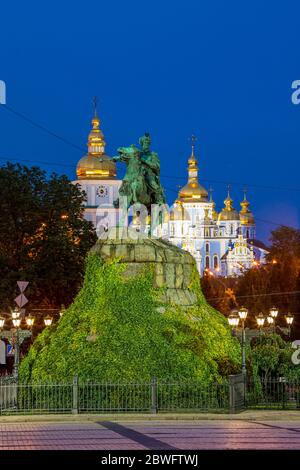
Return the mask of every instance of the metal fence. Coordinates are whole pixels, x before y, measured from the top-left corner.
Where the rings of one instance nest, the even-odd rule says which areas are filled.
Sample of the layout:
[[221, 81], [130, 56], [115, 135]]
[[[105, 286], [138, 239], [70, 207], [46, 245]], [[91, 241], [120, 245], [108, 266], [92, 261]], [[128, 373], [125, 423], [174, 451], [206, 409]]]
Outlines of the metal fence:
[[248, 380], [246, 391], [246, 406], [250, 408], [263, 409], [287, 409], [300, 410], [300, 379], [289, 379], [282, 377], [277, 377], [275, 378]]
[[245, 380], [245, 376], [239, 374], [228, 378], [220, 383], [202, 384], [188, 381], [168, 382], [153, 380], [148, 382], [132, 383], [84, 382], [75, 377], [71, 383], [37, 383], [17, 384], [14, 378], [0, 379], [0, 414], [35, 414], [58, 413], [122, 413], [193, 412], [228, 412], [233, 413], [246, 408], [257, 409], [285, 409], [300, 410], [300, 379], [289, 380], [281, 377], [269, 379]]
[[107, 413], [130, 412], [147, 412], [152, 413], [174, 411], [209, 411], [228, 412], [230, 408], [230, 386], [228, 381], [206, 385], [190, 382], [161, 382], [154, 379], [146, 383], [107, 383], [81, 382], [75, 376], [72, 383], [58, 384], [49, 383], [37, 384], [18, 384], [13, 381], [0, 381], [0, 414], [32, 414], [55, 413]]

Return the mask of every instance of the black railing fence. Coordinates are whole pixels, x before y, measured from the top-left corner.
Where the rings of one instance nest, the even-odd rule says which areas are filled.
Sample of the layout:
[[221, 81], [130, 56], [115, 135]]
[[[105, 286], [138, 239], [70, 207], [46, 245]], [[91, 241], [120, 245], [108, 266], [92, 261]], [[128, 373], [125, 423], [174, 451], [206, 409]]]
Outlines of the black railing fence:
[[72, 382], [62, 383], [17, 383], [13, 377], [0, 378], [0, 414], [34, 414], [57, 413], [135, 413], [182, 412], [226, 412], [234, 413], [243, 409], [287, 409], [300, 410], [300, 379], [274, 378], [250, 380], [241, 374], [231, 376], [222, 382], [205, 384], [189, 381], [164, 381], [153, 379], [148, 382], [125, 383], [121, 382], [102, 382], [82, 381], [75, 377]]
[[220, 383], [213, 383], [205, 385], [191, 382], [164, 382], [154, 379], [148, 382], [140, 383], [82, 382], [75, 376], [72, 383], [34, 383], [18, 384], [13, 380], [6, 380], [0, 381], [0, 414], [22, 413], [27, 414], [38, 413], [95, 413], [144, 412], [152, 413], [174, 411], [229, 411], [229, 384], [227, 379]]
[[254, 380], [248, 380], [246, 390], [246, 406], [250, 408], [273, 409], [289, 409], [300, 410], [300, 379], [297, 378], [274, 377], [265, 379], [261, 378]]

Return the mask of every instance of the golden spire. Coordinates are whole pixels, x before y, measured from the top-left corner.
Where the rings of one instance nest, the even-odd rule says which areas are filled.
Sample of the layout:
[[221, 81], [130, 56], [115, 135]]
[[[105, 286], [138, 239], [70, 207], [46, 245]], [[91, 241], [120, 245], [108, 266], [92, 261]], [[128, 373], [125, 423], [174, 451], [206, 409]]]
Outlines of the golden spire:
[[230, 190], [231, 188], [229, 184], [227, 187], [228, 190], [227, 197], [224, 201], [225, 207], [227, 211], [231, 211], [234, 210], [233, 207], [233, 200], [230, 196]]
[[252, 211], [249, 210], [250, 202], [247, 200], [246, 195], [246, 193], [247, 191], [245, 187], [244, 192], [244, 198], [242, 202], [240, 204], [242, 208], [240, 212], [240, 217], [242, 226], [243, 225], [253, 225], [255, 224], [254, 217]]
[[239, 220], [239, 216], [238, 212], [234, 209], [233, 204], [233, 200], [230, 195], [230, 186], [229, 184], [227, 188], [228, 190], [227, 196], [224, 202], [225, 207], [224, 207], [219, 215], [219, 220], [224, 220], [222, 221], [231, 220]]
[[198, 177], [198, 164], [197, 160], [195, 156], [195, 142], [197, 139], [193, 134], [190, 139], [191, 140], [192, 148], [191, 154], [188, 160], [188, 182], [179, 192], [179, 199], [183, 202], [200, 202], [207, 201], [208, 194], [204, 187], [199, 184]]
[[100, 120], [97, 113], [97, 99], [95, 96], [93, 100], [94, 110], [94, 116], [91, 122], [92, 124], [92, 129], [89, 135], [88, 140], [88, 154], [94, 156], [98, 157], [105, 153], [105, 146], [106, 144], [104, 140], [104, 136], [100, 128]]
[[93, 105], [94, 109], [92, 121], [92, 128], [89, 134], [87, 146], [88, 146], [88, 153], [78, 162], [76, 171], [79, 179], [114, 179], [116, 176], [116, 165], [105, 153], [105, 145], [104, 136], [100, 128], [100, 120], [97, 111], [97, 99], [96, 96], [93, 100]]
[[251, 202], [247, 201], [246, 194], [247, 191], [245, 187], [244, 192], [244, 198], [242, 202], [240, 204], [242, 208], [240, 212], [241, 213], [245, 213], [249, 212], [248, 207], [249, 209], [250, 203]]

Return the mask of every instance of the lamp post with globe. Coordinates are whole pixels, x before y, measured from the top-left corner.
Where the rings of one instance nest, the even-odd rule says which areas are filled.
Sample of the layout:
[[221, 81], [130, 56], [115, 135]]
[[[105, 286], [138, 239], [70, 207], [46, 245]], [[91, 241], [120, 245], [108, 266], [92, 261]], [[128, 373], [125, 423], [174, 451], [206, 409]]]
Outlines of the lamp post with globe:
[[242, 353], [242, 372], [245, 376], [246, 374], [246, 347], [245, 326], [245, 321], [247, 317], [248, 313], [247, 309], [243, 307], [241, 307], [238, 311], [229, 315], [228, 320], [230, 326], [234, 328], [238, 327], [240, 321], [241, 321], [242, 333], [241, 343]]
[[[32, 336], [32, 328], [36, 319], [30, 315], [25, 318], [25, 322], [27, 329], [21, 329], [22, 320], [22, 316], [21, 309], [15, 307], [11, 312], [9, 319], [13, 327], [5, 331], [4, 328], [6, 320], [2, 315], [0, 318], [0, 338], [4, 338], [8, 340], [12, 345], [14, 349], [14, 356], [13, 375], [18, 383], [19, 368], [20, 360], [20, 347], [25, 339]], [[53, 319], [50, 315], [44, 318], [44, 323], [46, 327], [51, 326]]]
[[32, 333], [31, 329], [34, 322], [34, 318], [30, 316], [26, 318], [26, 324], [30, 329], [22, 329], [21, 326], [22, 319], [21, 314], [21, 309], [15, 308], [11, 311], [10, 320], [13, 327], [9, 330], [3, 330], [5, 323], [6, 319], [3, 317], [0, 318], [0, 338], [4, 338], [8, 340], [14, 348], [14, 356], [13, 375], [18, 382], [18, 376], [20, 357], [20, 347], [25, 339], [31, 337]]
[[290, 337], [291, 335], [291, 327], [293, 323], [294, 319], [294, 316], [292, 314], [288, 313], [285, 318], [286, 318], [286, 322], [288, 326], [288, 333]]

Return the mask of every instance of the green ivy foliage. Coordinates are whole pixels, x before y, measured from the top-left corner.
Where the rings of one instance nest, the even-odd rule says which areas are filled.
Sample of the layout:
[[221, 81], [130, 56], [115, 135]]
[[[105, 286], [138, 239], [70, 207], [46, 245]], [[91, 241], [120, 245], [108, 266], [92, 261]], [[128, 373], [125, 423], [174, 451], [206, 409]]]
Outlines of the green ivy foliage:
[[208, 305], [201, 291], [198, 275], [196, 269], [190, 288], [198, 295], [198, 304], [187, 309], [179, 306], [162, 304], [158, 297], [158, 290], [153, 288], [153, 271], [148, 270], [133, 278], [126, 279], [122, 274], [126, 265], [115, 260], [104, 263], [97, 254], [89, 253], [87, 261], [84, 285], [73, 303], [58, 322], [38, 336], [20, 367], [20, 379], [25, 382], [63, 381], [70, 380], [76, 374], [83, 380], [140, 382], [149, 380], [153, 377], [166, 380], [188, 380], [206, 383], [222, 380], [222, 376], [239, 371], [240, 357], [240, 347], [238, 341], [232, 336], [225, 317]]

